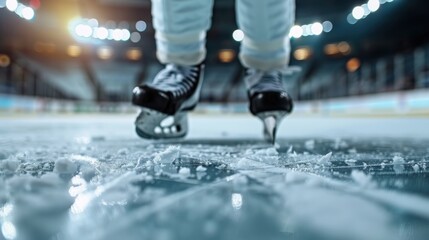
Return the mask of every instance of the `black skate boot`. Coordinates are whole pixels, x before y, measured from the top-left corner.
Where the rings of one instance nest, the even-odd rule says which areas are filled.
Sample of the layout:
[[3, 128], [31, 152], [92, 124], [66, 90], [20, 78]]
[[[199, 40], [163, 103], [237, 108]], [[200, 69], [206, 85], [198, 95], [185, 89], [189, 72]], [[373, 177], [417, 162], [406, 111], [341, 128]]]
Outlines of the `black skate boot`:
[[136, 132], [141, 138], [152, 139], [181, 138], [185, 136], [188, 130], [187, 111], [194, 109], [198, 102], [202, 84], [204, 64], [192, 66], [181, 66], [173, 64], [168, 64], [162, 71], [158, 73], [152, 83], [142, 85], [134, 88], [133, 92], [132, 103], [137, 106], [141, 107], [141, 111], [135, 121]]
[[275, 143], [277, 127], [278, 127], [281, 121], [286, 115], [290, 114], [293, 108], [293, 102], [291, 98], [284, 89], [282, 83], [282, 71], [268, 71], [264, 72], [259, 70], [251, 69], [246, 70], [245, 80], [248, 90], [249, 106], [250, 112], [262, 120], [264, 127], [264, 138], [269, 142], [273, 144]]

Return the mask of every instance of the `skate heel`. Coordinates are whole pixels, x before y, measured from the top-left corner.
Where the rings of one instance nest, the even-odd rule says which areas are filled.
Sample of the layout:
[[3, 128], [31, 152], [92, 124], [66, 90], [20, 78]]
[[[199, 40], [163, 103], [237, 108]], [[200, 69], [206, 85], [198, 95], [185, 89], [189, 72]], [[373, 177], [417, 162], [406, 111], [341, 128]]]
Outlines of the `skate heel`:
[[263, 126], [263, 133], [264, 139], [268, 142], [272, 144], [275, 144], [277, 131], [278, 127], [283, 119], [283, 118], [287, 116], [290, 112], [286, 111], [265, 111], [267, 112], [262, 112], [255, 115], [262, 120]]

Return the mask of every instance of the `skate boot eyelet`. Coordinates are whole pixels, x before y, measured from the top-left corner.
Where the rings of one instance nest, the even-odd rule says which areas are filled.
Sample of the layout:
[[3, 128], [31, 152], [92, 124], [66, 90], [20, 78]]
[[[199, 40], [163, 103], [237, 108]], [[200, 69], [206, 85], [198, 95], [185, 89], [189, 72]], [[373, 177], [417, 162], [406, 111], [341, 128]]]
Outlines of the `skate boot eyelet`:
[[154, 132], [157, 134], [161, 134], [162, 132], [162, 131], [161, 127], [158, 127], [158, 126], [154, 128]]

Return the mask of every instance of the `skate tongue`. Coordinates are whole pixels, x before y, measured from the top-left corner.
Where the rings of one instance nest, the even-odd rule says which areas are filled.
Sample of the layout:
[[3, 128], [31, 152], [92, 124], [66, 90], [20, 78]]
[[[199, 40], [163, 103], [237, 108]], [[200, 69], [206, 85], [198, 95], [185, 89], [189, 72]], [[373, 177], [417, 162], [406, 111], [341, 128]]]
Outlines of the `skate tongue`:
[[266, 140], [273, 144], [275, 144], [277, 119], [273, 116], [269, 116], [263, 119], [264, 129], [264, 133]]

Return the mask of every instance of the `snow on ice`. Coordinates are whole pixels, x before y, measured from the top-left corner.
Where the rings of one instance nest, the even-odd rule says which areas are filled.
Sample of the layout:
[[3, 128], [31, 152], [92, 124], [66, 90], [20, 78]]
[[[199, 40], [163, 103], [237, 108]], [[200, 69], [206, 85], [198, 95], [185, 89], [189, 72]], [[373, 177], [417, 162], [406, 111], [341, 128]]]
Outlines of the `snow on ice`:
[[373, 185], [372, 180], [371, 182], [371, 177], [370, 175], [366, 175], [364, 172], [357, 170], [352, 170], [351, 176], [353, 180], [361, 186], [364, 187], [369, 187]]
[[332, 156], [332, 152], [330, 152], [320, 158], [318, 159], [318, 163], [322, 165], [328, 165], [332, 164], [330, 162]]
[[309, 150], [313, 150], [315, 147], [315, 140], [307, 140], [304, 144], [306, 149]]
[[[148, 239], [247, 239], [252, 240], [297, 238], [308, 233], [308, 239], [382, 240], [387, 239], [398, 240], [406, 233], [405, 239], [424, 240], [429, 233], [426, 227], [429, 223], [429, 200], [423, 193], [427, 184], [427, 142], [333, 138], [328, 134], [325, 139], [311, 137], [295, 139], [286, 134], [281, 136], [276, 147], [263, 143], [259, 135], [249, 138], [229, 139], [235, 134], [229, 133], [220, 139], [205, 136], [174, 141], [142, 141], [126, 130], [130, 125], [128, 118], [120, 128], [115, 121], [102, 128], [89, 128], [81, 123], [58, 124], [61, 133], [51, 135], [53, 124], [40, 125], [35, 130], [42, 129], [40, 135], [30, 134], [28, 139], [38, 139], [22, 147], [22, 141], [27, 135], [10, 134], [11, 139], [0, 147], [0, 183], [0, 224], [16, 231], [17, 236], [34, 240], [54, 239], [59, 240], [83, 239], [88, 240], [121, 239], [137, 240], [144, 236]], [[412, 172], [413, 178], [394, 174]], [[106, 129], [112, 130], [107, 137], [96, 137], [106, 135]], [[201, 124], [200, 128], [204, 130], [208, 124]], [[406, 163], [404, 158], [416, 161]], [[0, 232], [0, 240], [6, 237]]]
[[200, 165], [196, 168], [197, 173], [198, 172], [204, 172], [208, 169], [207, 168]]
[[399, 174], [404, 172], [405, 168], [404, 166], [405, 162], [404, 158], [399, 156], [394, 156], [393, 159], [393, 168], [395, 172], [395, 173]]
[[175, 161], [176, 159], [180, 158], [180, 146], [178, 145], [175, 146], [173, 145], [169, 146], [168, 147], [168, 148], [161, 152], [155, 154], [153, 161], [155, 163], [171, 163]]

